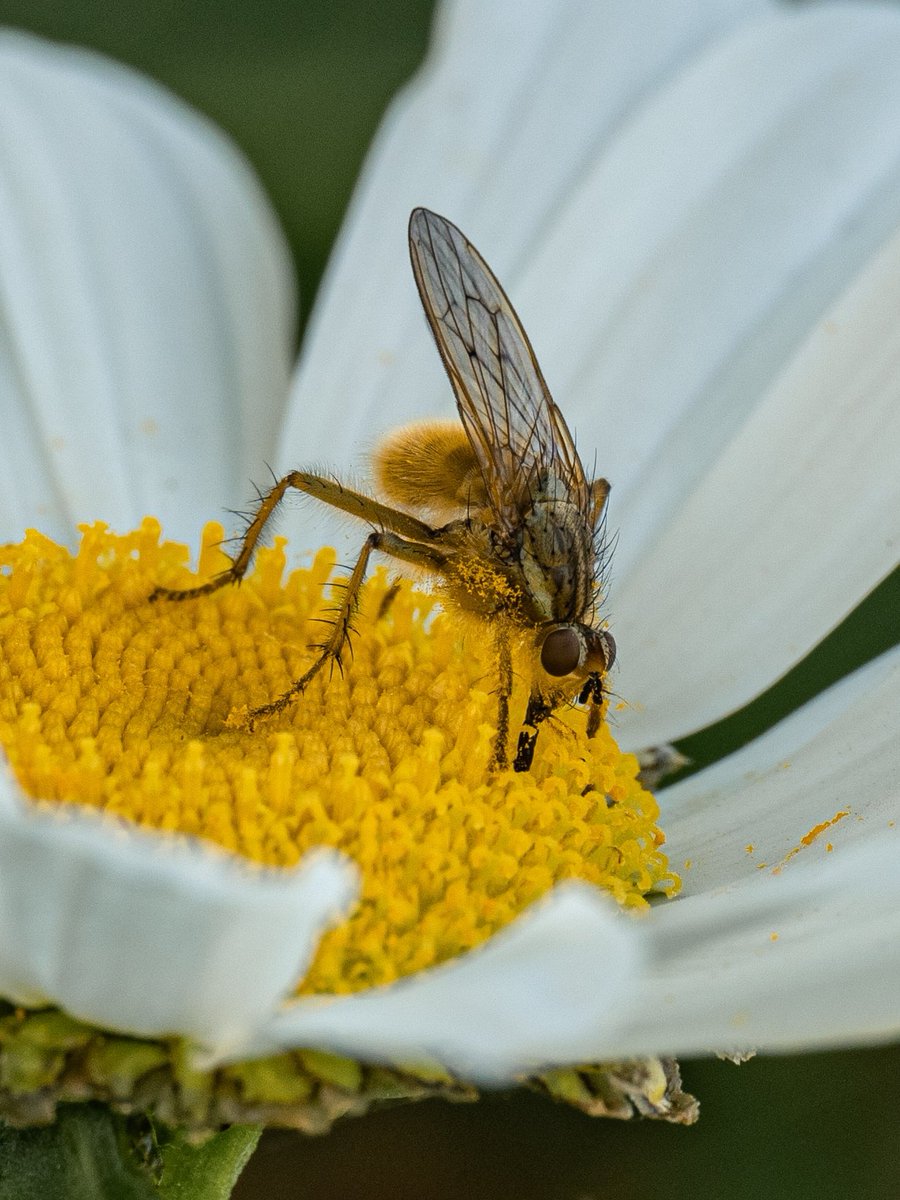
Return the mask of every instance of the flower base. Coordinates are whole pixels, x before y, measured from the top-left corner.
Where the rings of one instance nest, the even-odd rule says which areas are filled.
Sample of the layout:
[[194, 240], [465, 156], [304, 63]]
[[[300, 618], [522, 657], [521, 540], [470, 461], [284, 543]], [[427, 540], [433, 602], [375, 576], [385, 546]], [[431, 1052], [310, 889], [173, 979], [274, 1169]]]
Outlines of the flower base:
[[[320, 1051], [299, 1051], [204, 1072], [192, 1068], [182, 1040], [150, 1041], [114, 1034], [78, 1022], [57, 1010], [10, 1009], [0, 1020], [0, 1118], [17, 1127], [52, 1124], [60, 1105], [98, 1100], [121, 1114], [145, 1114], [161, 1124], [202, 1138], [228, 1125], [270, 1125], [294, 1128], [306, 1134], [325, 1134], [341, 1116], [360, 1115], [379, 1106], [440, 1096], [448, 1100], [472, 1101], [478, 1098], [478, 1089], [439, 1070], [371, 1066]], [[629, 1062], [560, 1069], [520, 1080], [523, 1084], [592, 1115], [626, 1119], [637, 1114], [683, 1124], [696, 1120], [697, 1102], [682, 1091], [678, 1066], [673, 1060], [643, 1059]]]

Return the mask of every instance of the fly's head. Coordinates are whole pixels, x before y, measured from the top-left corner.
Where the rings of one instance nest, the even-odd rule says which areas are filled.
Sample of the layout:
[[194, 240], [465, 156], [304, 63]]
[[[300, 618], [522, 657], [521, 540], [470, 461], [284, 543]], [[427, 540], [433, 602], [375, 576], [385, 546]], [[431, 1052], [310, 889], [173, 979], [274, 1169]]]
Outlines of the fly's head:
[[606, 630], [600, 630], [586, 624], [571, 622], [542, 625], [537, 633], [536, 644], [542, 669], [559, 687], [564, 688], [567, 681], [576, 686], [582, 685], [589, 680], [599, 681], [611, 668], [616, 658], [616, 644], [612, 635]]

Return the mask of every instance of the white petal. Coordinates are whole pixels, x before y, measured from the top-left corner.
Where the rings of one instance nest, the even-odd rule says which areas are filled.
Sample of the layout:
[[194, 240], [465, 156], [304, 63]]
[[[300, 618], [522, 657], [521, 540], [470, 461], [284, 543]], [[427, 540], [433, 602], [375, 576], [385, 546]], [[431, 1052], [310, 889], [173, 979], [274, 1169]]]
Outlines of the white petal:
[[594, 1046], [598, 1054], [668, 1053], [691, 1054], [735, 1050], [788, 1051], [894, 1040], [900, 1033], [900, 863], [897, 845], [886, 842], [831, 855], [832, 861], [807, 865], [777, 877], [768, 875], [722, 896], [706, 894], [662, 907], [643, 931], [644, 950], [651, 967], [643, 978], [630, 1019], [614, 1035]]
[[[900, 648], [884, 655], [831, 688], [758, 739], [717, 764], [660, 793], [661, 823], [667, 834], [667, 852], [677, 871], [688, 858], [692, 867], [684, 872], [683, 897], [724, 888], [758, 876], [764, 863], [769, 870], [795, 858], [823, 860], [829, 842], [840, 852], [857, 843], [900, 838], [900, 798], [900, 788], [891, 782], [900, 780], [900, 653]], [[844, 811], [848, 814], [805, 847], [801, 840], [811, 831]]]
[[244, 161], [222, 135], [161, 88], [93, 54], [6, 32], [0, 39], [0, 384], [5, 460], [0, 477], [0, 510], [7, 539], [29, 524], [71, 542], [75, 522], [102, 518], [127, 529], [149, 510], [162, 516], [168, 534], [195, 541], [202, 516], [244, 498], [248, 473], [261, 473], [287, 391], [294, 302], [285, 249], [268, 206]]
[[774, 15], [738, 29], [709, 47], [628, 117], [615, 140], [592, 165], [545, 237], [517, 292], [547, 334], [538, 351], [560, 401], [614, 480], [615, 517], [625, 522], [626, 542], [617, 552], [618, 567], [629, 570], [642, 554], [645, 540], [683, 497], [703, 475], [822, 316], [897, 229], [900, 212], [894, 185], [900, 166], [900, 136], [895, 119], [900, 51], [900, 13], [883, 7], [833, 5]]
[[674, 867], [690, 856], [682, 897], [656, 908], [641, 932], [648, 969], [632, 1019], [616, 1036], [617, 1051], [691, 1053], [744, 1047], [777, 1050], [883, 1040], [900, 1034], [900, 782], [900, 650], [895, 650], [834, 687], [757, 741], [707, 771], [662, 793], [661, 802]]
[[55, 1003], [76, 1017], [101, 1026], [145, 1036], [185, 1034], [203, 1046], [226, 1048], [264, 1020], [303, 975], [323, 930], [333, 924], [356, 896], [356, 873], [338, 853], [313, 853], [292, 872], [253, 869], [202, 843], [144, 832], [71, 808], [42, 810], [18, 801], [12, 780], [4, 773], [0, 787], [0, 995], [27, 1005]]
[[[479, 41], [461, 21], [459, 40], [420, 85], [423, 98], [442, 99], [445, 116], [425, 131], [415, 90], [392, 114], [337, 255], [297, 386], [281, 462], [346, 459], [348, 444], [364, 452], [374, 431], [411, 416], [451, 410], [451, 397], [421, 318], [402, 249], [402, 206], [432, 203], [460, 221], [497, 269], [522, 313], [548, 378], [589, 459], [614, 480], [610, 522], [619, 532], [608, 614], [620, 645], [620, 671], [613, 686], [634, 706], [620, 716], [619, 735], [627, 748], [672, 739], [719, 718], [771, 685], [847, 614], [896, 561], [898, 413], [895, 233], [900, 217], [900, 13], [881, 5], [828, 5], [754, 10], [756, 19], [692, 28], [689, 15], [662, 68], [662, 41], [621, 60], [634, 88], [615, 87], [607, 107], [569, 52], [551, 116], [534, 87], [537, 57], [557, 62], [529, 23], [516, 53], [501, 54], [499, 22]], [[314, 506], [304, 505], [293, 527], [296, 542], [305, 547], [321, 529]], [[480, 99], [507, 71], [513, 118]], [[499, 65], [484, 85], [478, 59], [467, 72], [464, 56], [492, 52]], [[594, 45], [577, 22], [555, 36]], [[544, 119], [555, 120], [556, 137], [545, 137]]]
[[[900, 330], [892, 315], [900, 304], [900, 234], [896, 234], [872, 258], [847, 292], [825, 311], [734, 432], [699, 485], [666, 512], [643, 559], [615, 588], [615, 632], [622, 651], [615, 688], [636, 707], [622, 714], [619, 735], [625, 748], [674, 739], [724, 716], [762, 692], [810, 650], [896, 565], [900, 540]], [[722, 414], [719, 431], [731, 418]]]
[[637, 975], [636, 941], [610, 900], [591, 887], [572, 883], [561, 887], [482, 948], [398, 984], [349, 997], [301, 999], [285, 1007], [250, 1045], [236, 1048], [229, 1057], [270, 1053], [282, 1047], [315, 1045], [369, 1060], [441, 1064], [468, 1079], [495, 1081], [549, 1063], [570, 1062], [585, 1042], [625, 1007]]
[[[654, 0], [592, 4], [545, 2], [525, 6], [508, 0], [487, 5], [469, 0], [444, 7], [432, 55], [417, 80], [393, 105], [376, 140], [318, 297], [281, 443], [279, 462], [284, 468], [319, 459], [345, 467], [371, 444], [371, 434], [413, 417], [452, 412], [451, 394], [425, 325], [409, 268], [404, 234], [411, 207], [426, 203], [462, 225], [513, 291], [530, 256], [539, 247], [578, 180], [616, 132], [625, 112], [674, 71], [678, 63], [720, 31], [751, 13], [769, 10], [767, 0], [717, 0], [660, 7]], [[305, 506], [294, 539], [309, 544], [310, 506]], [[567, 325], [573, 314], [556, 313], [553, 321]]]

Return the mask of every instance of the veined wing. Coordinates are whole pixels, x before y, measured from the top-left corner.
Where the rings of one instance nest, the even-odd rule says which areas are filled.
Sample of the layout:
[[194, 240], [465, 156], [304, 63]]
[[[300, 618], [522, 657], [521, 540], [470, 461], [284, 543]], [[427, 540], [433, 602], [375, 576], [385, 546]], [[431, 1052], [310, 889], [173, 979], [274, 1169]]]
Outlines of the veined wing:
[[526, 334], [506, 294], [483, 258], [452, 223], [428, 210], [417, 207], [410, 216], [409, 239], [412, 265], [423, 306], [455, 393], [460, 416], [480, 466], [490, 502], [500, 527], [511, 532], [519, 527], [521, 515], [532, 507], [538, 489], [571, 501], [583, 512], [589, 512], [590, 491], [571, 434], [547, 387]]

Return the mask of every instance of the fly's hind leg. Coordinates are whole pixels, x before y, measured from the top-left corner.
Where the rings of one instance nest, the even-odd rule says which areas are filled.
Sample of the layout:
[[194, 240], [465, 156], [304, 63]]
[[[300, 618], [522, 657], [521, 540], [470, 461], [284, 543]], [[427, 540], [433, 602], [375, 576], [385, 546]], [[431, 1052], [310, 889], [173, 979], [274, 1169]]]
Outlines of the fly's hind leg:
[[288, 475], [279, 480], [261, 499], [257, 509], [244, 534], [239, 551], [228, 568], [217, 575], [207, 583], [187, 589], [173, 589], [157, 586], [148, 598], [152, 601], [163, 599], [179, 601], [207, 595], [227, 585], [240, 582], [249, 566], [258, 542], [266, 525], [288, 489], [292, 487], [292, 476]]
[[372, 551], [379, 550], [391, 556], [439, 572], [446, 562], [446, 555], [431, 546], [408, 542], [392, 533], [384, 531], [373, 531], [364, 543], [350, 577], [344, 587], [343, 595], [326, 641], [319, 646], [319, 655], [303, 675], [285, 692], [275, 700], [250, 710], [240, 722], [252, 731], [257, 720], [279, 713], [300, 697], [310, 683], [327, 664], [341, 666], [341, 655], [349, 640], [352, 618], [357, 606], [360, 592]]
[[428, 525], [407, 514], [391, 508], [369, 497], [345, 487], [337, 480], [303, 471], [293, 471], [281, 478], [263, 495], [243, 537], [240, 548], [230, 567], [205, 584], [186, 589], [154, 588], [149, 600], [166, 599], [180, 601], [212, 593], [220, 588], [240, 581], [247, 571], [260, 538], [270, 518], [288, 490], [301, 491], [331, 506], [414, 542], [430, 542], [435, 533]]

